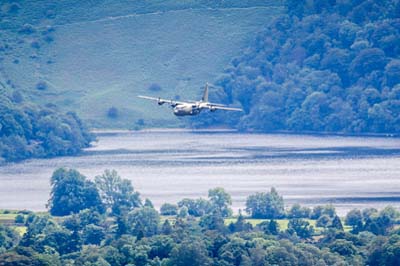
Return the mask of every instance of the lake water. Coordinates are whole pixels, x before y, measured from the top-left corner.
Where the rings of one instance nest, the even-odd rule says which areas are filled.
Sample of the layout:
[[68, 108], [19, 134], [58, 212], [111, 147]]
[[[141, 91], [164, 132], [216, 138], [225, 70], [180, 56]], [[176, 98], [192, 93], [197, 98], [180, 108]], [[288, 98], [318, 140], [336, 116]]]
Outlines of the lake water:
[[390, 204], [400, 209], [400, 138], [323, 136], [274, 134], [243, 134], [232, 132], [145, 131], [139, 132], [113, 132], [100, 134], [96, 143], [79, 156], [48, 159], [37, 159], [0, 166], [0, 209], [28, 209], [38, 211], [45, 211], [50, 189], [49, 180], [53, 171], [59, 167], [75, 168], [90, 178], [101, 174], [106, 169], [115, 169], [124, 178], [130, 179], [143, 198], [150, 198], [157, 208], [164, 202], [175, 203], [183, 198], [206, 197], [208, 189], [219, 186], [225, 188], [232, 196], [234, 210], [244, 209], [246, 197], [256, 192], [265, 192], [274, 186], [284, 198], [287, 205], [298, 203], [310, 206], [333, 203], [341, 215], [345, 214], [349, 209], [371, 207], [380, 208]]

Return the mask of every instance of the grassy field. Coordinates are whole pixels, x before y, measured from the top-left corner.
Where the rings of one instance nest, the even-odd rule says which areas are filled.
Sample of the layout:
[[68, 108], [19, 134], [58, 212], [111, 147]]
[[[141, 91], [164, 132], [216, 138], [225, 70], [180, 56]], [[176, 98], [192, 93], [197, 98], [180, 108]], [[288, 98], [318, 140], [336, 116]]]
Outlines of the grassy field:
[[13, 228], [18, 232], [20, 236], [23, 236], [27, 231], [27, 227], [25, 226], [14, 226]]
[[[27, 227], [19, 225], [14, 225], [15, 218], [18, 214], [18, 211], [5, 211], [8, 213], [4, 213], [4, 211], [0, 210], [0, 224], [6, 224], [11, 225], [22, 235], [26, 233]], [[279, 224], [279, 229], [283, 231], [288, 228], [289, 219], [278, 219], [274, 220]], [[253, 219], [249, 218], [244, 220], [248, 221], [254, 227], [261, 223], [265, 221], [269, 221], [269, 219]], [[163, 216], [163, 214], [160, 218], [162, 225], [167, 219], [173, 225], [176, 220], [176, 216]], [[307, 221], [314, 227], [317, 234], [324, 229], [316, 226], [316, 220], [308, 219], [304, 219]], [[226, 218], [224, 221], [227, 227], [230, 223], [234, 223], [237, 221], [237, 217], [233, 217], [231, 218]], [[344, 230], [347, 232], [351, 230], [351, 226], [345, 226], [342, 218], [342, 224], [344, 225]], [[60, 222], [66, 218], [64, 217], [55, 217], [58, 222]], [[43, 215], [48, 213], [40, 212], [39, 215]]]
[[[288, 227], [289, 220], [287, 219], [277, 219], [275, 220], [279, 225], [280, 230], [286, 230]], [[269, 219], [253, 219], [249, 218], [251, 219], [246, 219], [246, 222], [249, 222], [253, 227], [265, 221], [269, 221]], [[229, 218], [225, 219], [225, 224], [228, 225], [231, 223], [235, 223], [237, 219], [238, 218]], [[310, 224], [311, 225], [315, 227], [315, 226], [316, 220], [306, 219]]]
[[5, 213], [7, 214], [1, 213], [0, 216], [0, 223], [3, 223], [14, 222], [15, 218], [18, 215], [15, 213]]
[[[223, 70], [233, 58], [239, 54], [271, 18], [283, 12], [282, 1], [276, 0], [265, 1], [255, 0], [226, 2], [200, 1], [181, 1], [175, 0], [146, 2], [142, 1], [102, 1], [90, 4], [80, 1], [73, 2], [64, 0], [52, 4], [33, 1], [23, 1], [20, 5], [19, 16], [3, 14], [5, 18], [0, 23], [0, 35], [2, 42], [12, 48], [0, 52], [3, 66], [0, 70], [0, 82], [23, 92], [28, 98], [43, 104], [56, 104], [64, 111], [75, 110], [94, 127], [103, 128], [134, 128], [137, 119], [143, 119], [147, 126], [161, 126], [178, 127], [184, 125], [184, 120], [175, 118], [168, 109], [137, 98], [137, 94], [147, 94], [169, 98], [173, 98], [178, 95], [183, 99], [198, 99], [202, 93], [201, 88], [207, 81], [212, 82]], [[106, 118], [107, 110], [114, 105], [119, 111], [119, 117], [115, 119]], [[33, 27], [33, 32], [28, 34], [20, 32], [28, 21]], [[154, 82], [161, 86], [161, 91], [155, 92], [149, 91], [148, 86]], [[40, 81], [45, 82], [46, 88], [38, 91], [36, 84]]]
[[8, 211], [0, 210], [0, 225], [3, 224], [10, 225], [22, 236], [26, 233], [27, 229], [27, 227], [22, 225], [14, 225], [16, 216], [18, 215], [18, 211]]

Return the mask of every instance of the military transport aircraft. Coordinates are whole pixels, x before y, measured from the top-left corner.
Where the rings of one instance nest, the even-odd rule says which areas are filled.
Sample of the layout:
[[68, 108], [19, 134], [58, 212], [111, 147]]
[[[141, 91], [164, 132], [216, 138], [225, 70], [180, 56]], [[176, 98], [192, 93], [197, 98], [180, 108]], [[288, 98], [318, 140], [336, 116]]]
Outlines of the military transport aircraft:
[[191, 115], [191, 116], [199, 114], [203, 109], [207, 109], [213, 112], [217, 110], [238, 111], [244, 111], [239, 108], [228, 107], [224, 105], [212, 103], [208, 101], [208, 83], [206, 83], [205, 89], [201, 101], [186, 101], [184, 102], [172, 100], [167, 100], [165, 99], [138, 95], [139, 98], [157, 101], [158, 105], [162, 105], [165, 103], [169, 104], [173, 109], [174, 115], [179, 116], [184, 116]]

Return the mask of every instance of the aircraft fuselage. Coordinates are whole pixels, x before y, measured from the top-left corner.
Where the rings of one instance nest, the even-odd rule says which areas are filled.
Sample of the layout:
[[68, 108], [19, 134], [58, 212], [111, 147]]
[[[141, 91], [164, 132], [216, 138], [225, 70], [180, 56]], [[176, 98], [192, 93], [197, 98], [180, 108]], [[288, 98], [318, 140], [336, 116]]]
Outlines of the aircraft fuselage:
[[191, 116], [199, 114], [201, 111], [202, 110], [198, 104], [178, 104], [180, 105], [176, 105], [173, 109], [173, 112], [175, 116]]

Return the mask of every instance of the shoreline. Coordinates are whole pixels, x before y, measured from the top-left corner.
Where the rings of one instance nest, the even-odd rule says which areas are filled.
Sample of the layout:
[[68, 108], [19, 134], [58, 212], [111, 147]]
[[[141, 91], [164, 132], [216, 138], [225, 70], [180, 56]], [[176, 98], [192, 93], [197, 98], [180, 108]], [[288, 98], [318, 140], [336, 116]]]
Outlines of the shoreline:
[[298, 131], [288, 131], [284, 130], [274, 131], [259, 131], [255, 130], [251, 131], [241, 131], [237, 129], [227, 128], [207, 128], [203, 129], [179, 128], [145, 128], [140, 130], [118, 129], [93, 129], [89, 131], [96, 135], [112, 135], [121, 134], [144, 133], [208, 133], [228, 133], [247, 134], [251, 135], [255, 134], [264, 135], [296, 135], [329, 137], [329, 136], [352, 137], [384, 138], [399, 138], [400, 134], [394, 133], [352, 133], [330, 132], [306, 131], [296, 132]]

